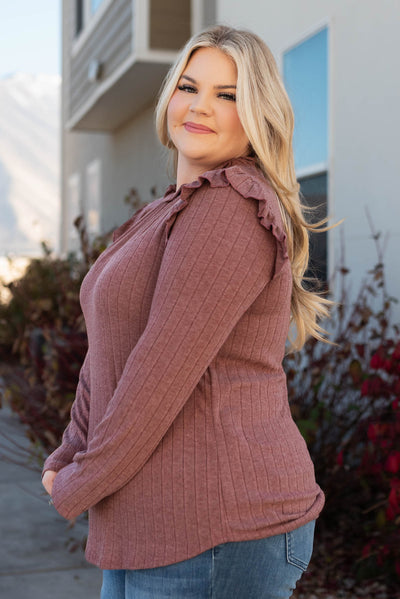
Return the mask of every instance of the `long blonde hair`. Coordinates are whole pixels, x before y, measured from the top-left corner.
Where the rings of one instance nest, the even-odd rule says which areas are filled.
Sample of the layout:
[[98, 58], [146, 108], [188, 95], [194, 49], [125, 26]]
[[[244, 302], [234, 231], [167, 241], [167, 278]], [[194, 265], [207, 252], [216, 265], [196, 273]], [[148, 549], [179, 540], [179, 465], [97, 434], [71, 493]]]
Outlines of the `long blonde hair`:
[[176, 158], [176, 150], [168, 134], [167, 119], [168, 104], [182, 74], [195, 50], [205, 47], [219, 49], [233, 60], [237, 69], [237, 108], [239, 117], [260, 167], [277, 194], [287, 238], [288, 255], [291, 263], [293, 282], [291, 302], [291, 318], [296, 330], [296, 337], [291, 339], [291, 351], [300, 350], [309, 335], [324, 341], [324, 330], [317, 321], [329, 315], [328, 307], [332, 302], [303, 287], [304, 274], [307, 268], [309, 259], [309, 230], [323, 230], [324, 221], [314, 224], [308, 223], [304, 216], [299, 194], [300, 186], [296, 179], [292, 143], [294, 124], [293, 110], [279, 73], [274, 57], [265, 43], [254, 33], [225, 26], [214, 26], [192, 37], [185, 46], [167, 75], [159, 99], [156, 111], [156, 126], [158, 135], [163, 145], [174, 151]]

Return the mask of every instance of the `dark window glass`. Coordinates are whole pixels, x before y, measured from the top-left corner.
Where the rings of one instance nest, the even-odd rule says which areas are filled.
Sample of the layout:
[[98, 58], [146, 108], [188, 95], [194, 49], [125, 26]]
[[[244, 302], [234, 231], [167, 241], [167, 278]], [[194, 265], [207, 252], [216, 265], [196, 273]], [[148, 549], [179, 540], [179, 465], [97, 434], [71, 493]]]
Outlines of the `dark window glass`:
[[[299, 179], [301, 195], [303, 193], [302, 203], [314, 210], [306, 212], [307, 221], [314, 223], [326, 217], [327, 215], [327, 172], [305, 177]], [[318, 279], [318, 283], [311, 283], [311, 288], [324, 289], [327, 287], [327, 232], [310, 233], [310, 256], [309, 267], [306, 273], [306, 277], [312, 277]]]
[[76, 0], [76, 19], [75, 36], [79, 35], [83, 28], [84, 10], [84, 0]]

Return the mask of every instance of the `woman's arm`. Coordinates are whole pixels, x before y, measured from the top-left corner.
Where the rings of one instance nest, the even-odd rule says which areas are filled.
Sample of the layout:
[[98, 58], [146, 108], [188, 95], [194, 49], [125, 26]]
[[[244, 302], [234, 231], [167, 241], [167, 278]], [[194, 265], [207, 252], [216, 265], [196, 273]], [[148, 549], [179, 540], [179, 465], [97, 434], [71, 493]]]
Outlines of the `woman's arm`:
[[71, 409], [71, 420], [63, 435], [62, 443], [46, 460], [43, 469], [43, 476], [47, 470], [57, 472], [72, 462], [73, 458], [76, 453], [85, 451], [87, 447], [87, 431], [89, 414], [90, 392], [90, 380], [89, 353], [88, 351], [80, 371], [75, 400]]
[[258, 202], [244, 198], [232, 188], [210, 188], [205, 184], [193, 194], [186, 208], [180, 212], [170, 234], [164, 254], [146, 328], [127, 360], [123, 373], [103, 419], [96, 428], [87, 449], [75, 454], [73, 462], [60, 471], [53, 485], [53, 501], [58, 511], [67, 518], [74, 517], [125, 485], [145, 464], [175, 419], [210, 363], [238, 321], [272, 277], [276, 254], [276, 243], [272, 234], [261, 226], [257, 218]]

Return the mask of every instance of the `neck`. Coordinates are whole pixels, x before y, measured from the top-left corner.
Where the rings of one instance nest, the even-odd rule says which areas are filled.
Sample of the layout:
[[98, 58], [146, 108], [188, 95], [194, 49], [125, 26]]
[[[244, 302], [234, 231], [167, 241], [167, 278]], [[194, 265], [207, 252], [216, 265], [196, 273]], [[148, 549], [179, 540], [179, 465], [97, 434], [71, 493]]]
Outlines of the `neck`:
[[[224, 162], [228, 161], [229, 158], [217, 164], [206, 162], [208, 161], [201, 162], [197, 161], [193, 163], [186, 159], [186, 158], [178, 154], [177, 166], [176, 189], [179, 189], [182, 185], [191, 183], [197, 180], [199, 176], [206, 172], [215, 168]], [[240, 158], [246, 158], [250, 156], [244, 155], [243, 156], [231, 157], [231, 159]]]
[[191, 183], [196, 180], [202, 174], [207, 171], [212, 169], [216, 165], [204, 163], [195, 162], [197, 163], [192, 163], [185, 159], [184, 157], [178, 156], [176, 184], [176, 188], [179, 189], [182, 185]]

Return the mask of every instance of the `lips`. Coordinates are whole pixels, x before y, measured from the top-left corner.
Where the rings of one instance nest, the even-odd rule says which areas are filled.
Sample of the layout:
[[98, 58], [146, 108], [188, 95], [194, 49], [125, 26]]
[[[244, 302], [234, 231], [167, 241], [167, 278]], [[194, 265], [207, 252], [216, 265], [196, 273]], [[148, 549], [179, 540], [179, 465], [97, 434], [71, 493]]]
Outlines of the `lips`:
[[193, 133], [206, 134], [214, 133], [214, 131], [208, 127], [198, 124], [191, 122], [187, 122], [183, 124], [186, 131]]

